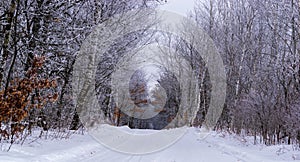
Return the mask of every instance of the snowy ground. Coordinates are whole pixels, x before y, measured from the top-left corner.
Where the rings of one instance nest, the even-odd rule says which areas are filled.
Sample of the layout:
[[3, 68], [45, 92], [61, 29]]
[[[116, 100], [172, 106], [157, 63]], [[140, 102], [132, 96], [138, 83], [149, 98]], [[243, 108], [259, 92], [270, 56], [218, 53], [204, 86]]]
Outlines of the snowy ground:
[[[43, 162], [74, 162], [79, 161], [83, 162], [87, 161], [98, 162], [137, 162], [139, 161], [144, 162], [182, 162], [186, 161], [191, 162], [254, 162], [276, 162], [297, 161], [295, 158], [300, 160], [300, 151], [294, 150], [292, 146], [288, 145], [269, 146], [259, 145], [253, 145], [252, 137], [242, 138], [239, 136], [213, 132], [207, 138], [199, 140], [198, 129], [194, 128], [189, 128], [187, 132], [177, 143], [162, 151], [141, 156], [124, 154], [113, 151], [103, 146], [94, 140], [91, 136], [75, 134], [66, 140], [56, 140], [46, 139], [33, 141], [29, 140], [22, 146], [17, 144], [12, 146], [10, 152], [0, 151], [0, 162], [26, 162], [30, 161]], [[2, 146], [3, 149], [6, 146]]]

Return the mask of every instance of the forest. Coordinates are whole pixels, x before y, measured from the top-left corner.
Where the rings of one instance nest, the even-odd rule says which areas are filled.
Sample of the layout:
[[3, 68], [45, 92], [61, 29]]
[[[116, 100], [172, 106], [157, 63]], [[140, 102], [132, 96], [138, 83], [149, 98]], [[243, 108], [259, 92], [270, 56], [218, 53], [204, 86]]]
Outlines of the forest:
[[[98, 25], [102, 25], [108, 28], [113, 32], [122, 32], [114, 28], [114, 22], [110, 19], [120, 16], [120, 23], [127, 27], [125, 23], [143, 25], [143, 30], [136, 31], [107, 42], [107, 49], [96, 64], [95, 90], [98, 103], [101, 107], [103, 120], [111, 125], [118, 126], [127, 125], [131, 128], [144, 129], [164, 129], [171, 120], [177, 119], [176, 114], [182, 119], [188, 118], [184, 124], [195, 127], [201, 127], [208, 112], [212, 89], [212, 83], [206, 63], [199, 53], [194, 47], [198, 44], [191, 44], [171, 34], [153, 30], [152, 27], [159, 23], [159, 18], [152, 18], [159, 6], [164, 5], [167, 1], [155, 0], [72, 0], [68, 1], [52, 0], [9, 0], [0, 2], [0, 141], [13, 143], [25, 140], [35, 130], [40, 130], [41, 134], [51, 130], [60, 134], [73, 130], [80, 130], [84, 128], [72, 88], [76, 61], [81, 55], [80, 51], [85, 41]], [[238, 134], [254, 136], [254, 143], [262, 143], [268, 145], [274, 145], [283, 143], [299, 145], [300, 141], [300, 1], [294, 0], [198, 0], [195, 7], [190, 13], [188, 18], [192, 21], [210, 37], [222, 59], [225, 68], [226, 78], [226, 96], [222, 113], [214, 129]], [[186, 88], [181, 86], [180, 79], [170, 70], [160, 67], [150, 67], [137, 70], [130, 77], [130, 83], [125, 85], [129, 90], [130, 98], [138, 108], [133, 110], [138, 112], [148, 108], [154, 108], [160, 115], [149, 119], [140, 119], [131, 116], [121, 111], [121, 101], [114, 98], [114, 76], [120, 66], [120, 62], [133, 57], [144, 47], [154, 42], [175, 49], [177, 54], [189, 64], [197, 79], [195, 95], [199, 96], [195, 105], [199, 110], [193, 114], [178, 114], [179, 105], [186, 99], [183, 94]], [[189, 28], [190, 24], [183, 22], [186, 30], [182, 31], [184, 35], [191, 38], [202, 37]], [[170, 128], [182, 126], [181, 122], [176, 120]], [[157, 76], [149, 75], [149, 69], [156, 69]], [[132, 12], [140, 13], [128, 18], [127, 12]], [[103, 33], [99, 33], [105, 36], [112, 33]]]

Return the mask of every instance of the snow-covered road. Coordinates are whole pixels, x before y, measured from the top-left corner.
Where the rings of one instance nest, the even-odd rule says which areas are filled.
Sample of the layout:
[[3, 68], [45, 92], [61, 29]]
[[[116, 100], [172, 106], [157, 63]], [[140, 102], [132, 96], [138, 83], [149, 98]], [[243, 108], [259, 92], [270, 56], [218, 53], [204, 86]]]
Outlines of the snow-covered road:
[[285, 145], [277, 146], [252, 145], [251, 137], [244, 138], [234, 135], [229, 135], [225, 133], [220, 133], [212, 132], [206, 139], [199, 139], [198, 130], [195, 128], [189, 128], [186, 134], [177, 142], [173, 145], [161, 151], [154, 153], [143, 155], [130, 155], [113, 151], [103, 146], [96, 141], [89, 135], [80, 135], [76, 134], [65, 140], [40, 140], [30, 143], [26, 143], [22, 146], [18, 145], [14, 145], [9, 152], [0, 152], [0, 162], [27, 162], [31, 161], [40, 162], [86, 162], [124, 162], [172, 162], [225, 162], [278, 162], [295, 161], [294, 158], [298, 156], [300, 152], [293, 150], [292, 146]]

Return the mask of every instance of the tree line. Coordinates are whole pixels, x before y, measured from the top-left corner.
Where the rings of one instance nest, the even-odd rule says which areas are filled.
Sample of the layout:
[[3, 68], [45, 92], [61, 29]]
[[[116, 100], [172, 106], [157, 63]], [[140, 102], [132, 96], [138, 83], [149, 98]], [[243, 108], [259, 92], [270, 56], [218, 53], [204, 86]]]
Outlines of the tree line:
[[[300, 139], [300, 28], [300, 1], [292, 0], [277, 1], [273, 0], [207, 0], [198, 2], [189, 17], [199, 25], [213, 40], [223, 60], [227, 77], [227, 95], [222, 115], [215, 129], [220, 129], [239, 134], [255, 136], [255, 142], [261, 142], [266, 144], [293, 143], [299, 143]], [[166, 2], [155, 0], [78, 0], [70, 1], [48, 0], [13, 0], [0, 2], [0, 84], [0, 139], [14, 139], [17, 135], [22, 137], [22, 132], [39, 126], [45, 131], [51, 129], [59, 131], [70, 130], [75, 130], [82, 126], [75, 108], [72, 93], [72, 68], [74, 64], [82, 43], [92, 31], [97, 24], [105, 23], [115, 15], [138, 9], [155, 8]], [[97, 70], [95, 89], [99, 103], [106, 119], [109, 123], [116, 125], [124, 125], [128, 124], [135, 128], [141, 127], [148, 128], [147, 124], [123, 116], [115, 103], [112, 94], [112, 75], [120, 59], [130, 51], [137, 50], [151, 42], [156, 41], [176, 49], [178, 53], [189, 62], [198, 78], [199, 110], [189, 126], [202, 126], [209, 107], [211, 88], [209, 73], [204, 62], [199, 53], [191, 44], [187, 44], [184, 40], [145, 29], [123, 36], [114, 42], [100, 60]], [[161, 79], [156, 89], [152, 92], [160, 106], [167, 97], [157, 92], [169, 87], [167, 99], [171, 98], [169, 105], [177, 105], [180, 100], [180, 96], [172, 96], [173, 92], [178, 92], [178, 83], [170, 88], [170, 84], [178, 81], [170, 73]], [[136, 91], [146, 96], [144, 74], [138, 74], [134, 80], [140, 80], [140, 88], [131, 87], [131, 97], [138, 102], [148, 102], [145, 97], [132, 93]], [[193, 31], [187, 30], [183, 33], [197, 37]], [[159, 124], [166, 124], [160, 120]], [[184, 27], [188, 25], [183, 22]], [[153, 22], [150, 26], [158, 22]]]
[[300, 5], [299, 1], [293, 0], [285, 0], [281, 1], [267, 0], [208, 0], [204, 2], [199, 0], [192, 14], [192, 18], [209, 34], [214, 41], [222, 57], [226, 67], [227, 79], [227, 97], [222, 116], [219, 121], [218, 128], [232, 131], [239, 134], [250, 134], [260, 138], [254, 141], [267, 144], [294, 143], [298, 143], [300, 139], [300, 106], [299, 102], [300, 78]]
[[[32, 128], [40, 127], [45, 131], [52, 129], [62, 132], [66, 130], [75, 130], [82, 126], [74, 105], [71, 86], [72, 73], [72, 69], [79, 50], [82, 43], [91, 32], [96, 25], [106, 22], [115, 15], [121, 15], [129, 11], [150, 8], [155, 8], [159, 5], [165, 3], [159, 0], [83, 0], [65, 1], [53, 0], [10, 0], [0, 2], [0, 40], [1, 44], [0, 49], [0, 140], [11, 140], [13, 143], [16, 136], [22, 137], [25, 131], [30, 134]], [[117, 42], [113, 46], [110, 51], [111, 55], [116, 56], [111, 58], [113, 63], [117, 57], [117, 53], [120, 53], [136, 46], [143, 41], [143, 37], [132, 36], [128, 36]], [[110, 70], [113, 65], [107, 62], [108, 57], [102, 60], [107, 63], [99, 66], [101, 68], [106, 69], [106, 73], [110, 76]], [[103, 90], [108, 90], [102, 85]]]

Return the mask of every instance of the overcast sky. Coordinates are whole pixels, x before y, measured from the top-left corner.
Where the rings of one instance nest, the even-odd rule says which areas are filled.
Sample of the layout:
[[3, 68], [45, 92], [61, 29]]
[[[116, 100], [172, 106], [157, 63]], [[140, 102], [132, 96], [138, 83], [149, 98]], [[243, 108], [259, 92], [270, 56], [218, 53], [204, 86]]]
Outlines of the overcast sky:
[[187, 16], [188, 13], [193, 10], [194, 6], [196, 0], [168, 0], [167, 4], [166, 4], [162, 6], [161, 5], [161, 9], [162, 9], [178, 13], [182, 15]]
[[[194, 7], [194, 2], [197, 0], [168, 0], [168, 2], [160, 7], [160, 9], [161, 9], [173, 12], [186, 16], [192, 11]], [[157, 81], [159, 77], [155, 75], [159, 73], [159, 69], [158, 69], [153, 66], [145, 66], [143, 70], [147, 73], [148, 86], [148, 90], [150, 90], [150, 91], [155, 87], [158, 82]]]

